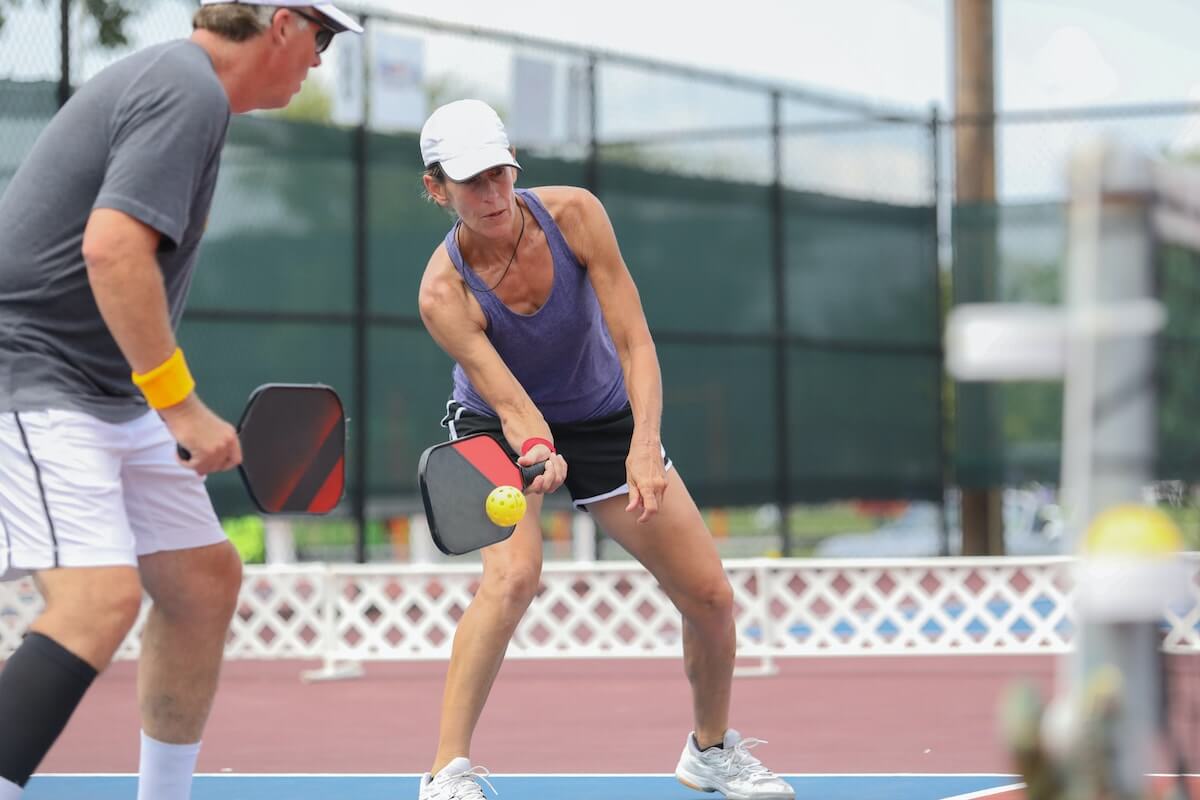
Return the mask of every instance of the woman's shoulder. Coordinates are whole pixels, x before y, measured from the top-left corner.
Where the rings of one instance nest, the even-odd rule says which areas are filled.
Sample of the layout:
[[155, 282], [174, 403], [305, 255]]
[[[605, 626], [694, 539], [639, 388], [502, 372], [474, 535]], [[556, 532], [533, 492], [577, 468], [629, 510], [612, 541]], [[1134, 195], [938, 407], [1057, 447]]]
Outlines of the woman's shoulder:
[[594, 216], [595, 209], [601, 204], [592, 192], [584, 188], [573, 186], [541, 186], [530, 190], [543, 205], [559, 227], [565, 230], [572, 229], [584, 224]]
[[453, 262], [444, 241], [438, 245], [431, 255], [426, 265], [421, 282], [421, 292], [434, 291], [444, 291], [457, 283], [461, 283], [461, 276]]

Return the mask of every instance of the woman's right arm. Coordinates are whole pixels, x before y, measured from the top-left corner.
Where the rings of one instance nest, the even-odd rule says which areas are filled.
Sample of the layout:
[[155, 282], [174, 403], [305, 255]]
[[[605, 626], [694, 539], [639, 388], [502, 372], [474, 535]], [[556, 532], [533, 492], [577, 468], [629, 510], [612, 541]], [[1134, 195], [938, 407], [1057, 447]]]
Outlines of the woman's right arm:
[[[434, 340], [465, 372], [474, 387], [496, 412], [508, 443], [518, 454], [523, 443], [532, 438], [553, 439], [549, 427], [538, 409], [486, 337], [486, 320], [478, 303], [470, 294], [442, 245], [432, 256], [421, 281], [418, 303], [422, 321]], [[546, 471], [527, 488], [533, 492], [549, 493], [558, 488], [565, 479], [567, 471], [566, 461], [543, 445], [536, 445], [518, 460], [523, 466], [546, 460]]]

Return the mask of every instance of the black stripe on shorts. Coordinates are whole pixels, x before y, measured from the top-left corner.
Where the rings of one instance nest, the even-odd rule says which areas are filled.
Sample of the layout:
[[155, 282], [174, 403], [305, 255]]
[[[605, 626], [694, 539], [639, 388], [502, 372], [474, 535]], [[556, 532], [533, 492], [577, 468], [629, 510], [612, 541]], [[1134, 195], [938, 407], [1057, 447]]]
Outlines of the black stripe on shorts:
[[14, 412], [14, 416], [20, 435], [23, 444], [30, 462], [33, 468], [47, 522], [53, 549], [53, 567], [59, 567], [58, 543], [54, 525], [49, 508], [41, 471], [37, 461], [33, 454], [25, 429], [22, 423], [18, 412]]

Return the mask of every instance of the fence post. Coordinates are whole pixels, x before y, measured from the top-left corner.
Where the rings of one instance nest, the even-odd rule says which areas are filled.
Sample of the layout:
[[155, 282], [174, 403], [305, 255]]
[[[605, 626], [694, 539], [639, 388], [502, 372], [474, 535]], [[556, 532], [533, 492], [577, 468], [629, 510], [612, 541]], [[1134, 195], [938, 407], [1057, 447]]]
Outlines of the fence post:
[[950, 464], [947, 429], [950, 423], [945, 406], [945, 385], [946, 381], [945, 354], [941, 344], [943, 323], [946, 315], [940, 260], [940, 254], [943, 230], [943, 212], [941, 164], [941, 127], [943, 123], [938, 105], [934, 104], [931, 108], [929, 121], [931, 153], [931, 186], [934, 218], [932, 236], [932, 267], [934, 275], [933, 288], [935, 295], [934, 341], [939, 343], [939, 367], [934, 395], [936, 399], [938, 472], [941, 480], [941, 488], [938, 505], [939, 545], [939, 556], [950, 556], [950, 535], [946, 511], [946, 490], [950, 482]]
[[792, 555], [792, 547], [789, 514], [791, 477], [788, 450], [789, 439], [788, 340], [786, 281], [786, 236], [784, 198], [784, 176], [782, 130], [782, 93], [777, 89], [770, 91], [773, 181], [770, 193], [769, 208], [771, 238], [770, 242], [774, 288], [774, 306], [775, 344], [774, 352], [775, 380], [776, 474], [776, 501], [779, 511], [780, 551], [785, 558]]
[[301, 672], [301, 679], [306, 682], [317, 682], [361, 677], [364, 673], [363, 665], [356, 661], [347, 661], [339, 662], [336, 656], [339, 649], [337, 622], [337, 612], [339, 591], [337, 574], [332, 565], [325, 564], [320, 582], [321, 590], [320, 648], [322, 655], [322, 664], [319, 668]]
[[58, 103], [60, 108], [67, 102], [71, 95], [70, 64], [70, 0], [60, 0], [60, 72], [57, 95]]
[[760, 663], [754, 666], [735, 667], [734, 673], [735, 677], [768, 677], [778, 674], [779, 669], [775, 661], [777, 646], [775, 642], [774, 627], [771, 617], [770, 599], [772, 595], [768, 586], [769, 571], [773, 564], [771, 560], [761, 558], [755, 560], [753, 564], [756, 586], [755, 600], [751, 608], [746, 609], [746, 613], [752, 624], [756, 616], [761, 638], [759, 653]]
[[[352, 514], [356, 524], [355, 559], [359, 564], [367, 561], [366, 537], [367, 531], [366, 507], [369, 429], [367, 396], [369, 389], [367, 348], [368, 344], [368, 217], [367, 163], [370, 84], [368, 42], [361, 49], [363, 61], [363, 106], [361, 120], [354, 132], [353, 145], [354, 176], [353, 180], [354, 204], [353, 242], [354, 276], [353, 373], [354, 390], [353, 409], [354, 432]], [[366, 31], [368, 15], [360, 14], [358, 18]]]
[[598, 194], [599, 145], [598, 122], [597, 59], [596, 54], [590, 54], [587, 62], [586, 79], [588, 94], [588, 149], [584, 169], [584, 179], [585, 187], [594, 194]]

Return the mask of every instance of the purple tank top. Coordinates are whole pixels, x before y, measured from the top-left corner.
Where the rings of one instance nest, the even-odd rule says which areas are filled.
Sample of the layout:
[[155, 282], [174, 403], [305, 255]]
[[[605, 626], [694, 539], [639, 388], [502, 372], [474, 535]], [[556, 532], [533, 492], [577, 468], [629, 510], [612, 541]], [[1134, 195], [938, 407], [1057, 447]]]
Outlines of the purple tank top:
[[[457, 244], [456, 231], [460, 222], [456, 222], [444, 239], [449, 256], [479, 302], [487, 320], [486, 336], [548, 422], [561, 423], [587, 420], [614, 413], [629, 404], [620, 363], [593, 288], [582, 265], [578, 261], [550, 214], [532, 190], [515, 190], [543, 230], [552, 255], [554, 274], [552, 289], [544, 305], [531, 315], [515, 313], [492, 293], [485, 290], [477, 275], [465, 264]], [[496, 413], [478, 393], [461, 367], [455, 364], [453, 399], [471, 411], [496, 417]]]

